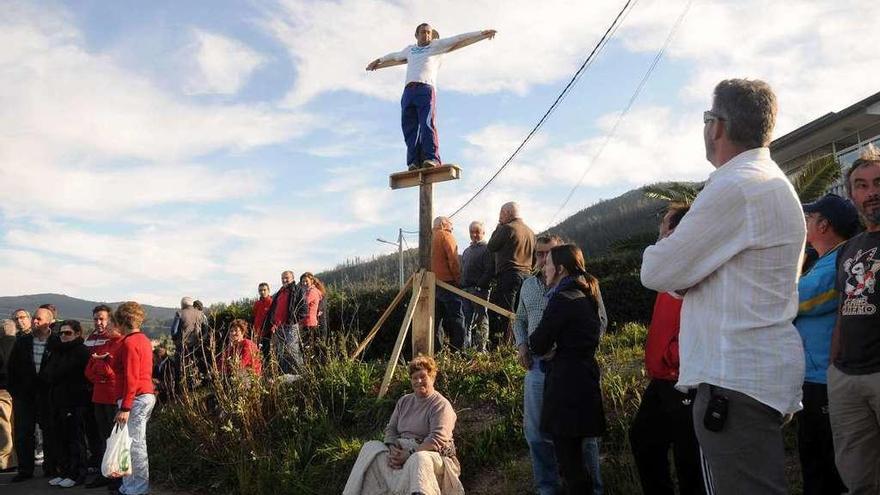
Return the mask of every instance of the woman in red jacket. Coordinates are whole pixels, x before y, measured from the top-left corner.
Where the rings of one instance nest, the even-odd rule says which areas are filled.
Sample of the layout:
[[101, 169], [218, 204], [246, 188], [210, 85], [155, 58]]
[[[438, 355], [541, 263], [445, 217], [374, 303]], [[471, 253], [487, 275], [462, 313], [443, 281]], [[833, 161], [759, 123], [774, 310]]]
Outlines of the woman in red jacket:
[[261, 355], [259, 349], [255, 343], [245, 337], [248, 329], [248, 325], [246, 321], [242, 319], [235, 319], [230, 323], [229, 332], [230, 343], [224, 351], [221, 360], [221, 371], [225, 373], [231, 373], [248, 370], [257, 376], [261, 375]]
[[116, 416], [116, 422], [121, 425], [128, 424], [129, 432], [132, 442], [130, 450], [132, 474], [123, 478], [119, 493], [127, 495], [141, 495], [149, 492], [149, 468], [146, 438], [146, 427], [156, 401], [152, 380], [153, 360], [152, 345], [149, 338], [140, 331], [140, 326], [146, 317], [144, 311], [138, 303], [130, 301], [120, 305], [115, 312], [115, 321], [124, 336], [114, 363], [114, 372], [117, 377], [117, 395], [119, 403], [119, 410]]
[[300, 283], [306, 293], [304, 299], [307, 306], [306, 316], [300, 322], [300, 326], [309, 349], [314, 352], [318, 332], [320, 311], [325, 292], [325, 286], [311, 273], [307, 272], [302, 274]]

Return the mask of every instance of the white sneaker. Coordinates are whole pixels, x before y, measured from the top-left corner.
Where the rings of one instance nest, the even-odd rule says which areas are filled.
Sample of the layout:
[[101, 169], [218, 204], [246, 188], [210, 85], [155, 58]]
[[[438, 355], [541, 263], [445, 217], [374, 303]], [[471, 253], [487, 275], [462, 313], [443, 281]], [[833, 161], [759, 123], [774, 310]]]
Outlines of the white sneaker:
[[75, 481], [69, 478], [65, 478], [56, 485], [64, 488], [68, 488], [72, 487], [76, 485]]
[[65, 479], [60, 477], [56, 477], [50, 480], [49, 480], [48, 484], [52, 486], [57, 486]]

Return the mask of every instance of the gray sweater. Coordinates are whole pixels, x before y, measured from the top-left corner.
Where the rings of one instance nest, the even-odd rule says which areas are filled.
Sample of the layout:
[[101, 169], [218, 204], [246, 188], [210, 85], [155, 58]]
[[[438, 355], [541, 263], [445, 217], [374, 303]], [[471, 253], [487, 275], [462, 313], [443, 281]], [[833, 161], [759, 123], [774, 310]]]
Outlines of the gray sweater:
[[437, 391], [425, 398], [419, 397], [413, 393], [408, 394], [399, 399], [389, 422], [385, 429], [384, 444], [396, 442], [399, 438], [408, 438], [413, 439], [420, 443], [433, 442], [438, 452], [454, 449], [453, 432], [457, 416], [450, 402]]
[[461, 262], [462, 268], [460, 284], [462, 288], [479, 288], [487, 291], [495, 270], [494, 258], [493, 254], [489, 251], [485, 240], [472, 244], [464, 250], [461, 256]]

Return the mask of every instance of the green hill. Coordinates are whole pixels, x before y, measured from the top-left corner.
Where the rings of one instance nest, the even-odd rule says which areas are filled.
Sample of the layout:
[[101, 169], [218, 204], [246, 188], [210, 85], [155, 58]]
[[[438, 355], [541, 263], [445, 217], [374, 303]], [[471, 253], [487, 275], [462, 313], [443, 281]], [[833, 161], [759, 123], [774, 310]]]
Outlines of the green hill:
[[[86, 324], [85, 326], [91, 328], [92, 309], [102, 302], [83, 300], [61, 294], [46, 293], [26, 295], [0, 297], [0, 315], [9, 315], [18, 308], [24, 308], [31, 313], [42, 304], [53, 304], [57, 308], [57, 319], [73, 319], [78, 320]], [[167, 332], [177, 309], [147, 305], [142, 305], [146, 313], [147, 319], [144, 324], [142, 330], [152, 337]], [[103, 302], [113, 308], [117, 307], [122, 302]]]

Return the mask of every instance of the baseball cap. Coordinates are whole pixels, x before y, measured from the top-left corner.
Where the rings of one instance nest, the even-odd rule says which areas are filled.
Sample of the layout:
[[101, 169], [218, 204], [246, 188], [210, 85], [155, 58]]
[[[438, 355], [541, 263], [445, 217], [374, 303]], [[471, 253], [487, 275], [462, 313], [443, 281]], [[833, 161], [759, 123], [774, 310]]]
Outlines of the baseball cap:
[[852, 202], [836, 194], [830, 193], [811, 203], [807, 203], [802, 206], [805, 213], [817, 213], [827, 219], [837, 233], [847, 238], [851, 237], [858, 231], [859, 223], [859, 218], [857, 210]]

